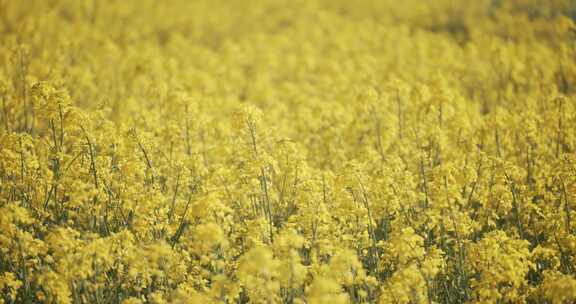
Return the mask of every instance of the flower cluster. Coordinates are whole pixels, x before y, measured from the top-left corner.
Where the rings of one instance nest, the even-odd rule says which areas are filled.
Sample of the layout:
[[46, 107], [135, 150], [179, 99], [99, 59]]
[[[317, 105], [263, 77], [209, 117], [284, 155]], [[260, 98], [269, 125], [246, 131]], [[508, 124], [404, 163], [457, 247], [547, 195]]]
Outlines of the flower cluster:
[[0, 0], [0, 303], [413, 303], [573, 303], [576, 297], [576, 7], [574, 0], [459, 0], [358, 0], [259, 0], [225, 1]]

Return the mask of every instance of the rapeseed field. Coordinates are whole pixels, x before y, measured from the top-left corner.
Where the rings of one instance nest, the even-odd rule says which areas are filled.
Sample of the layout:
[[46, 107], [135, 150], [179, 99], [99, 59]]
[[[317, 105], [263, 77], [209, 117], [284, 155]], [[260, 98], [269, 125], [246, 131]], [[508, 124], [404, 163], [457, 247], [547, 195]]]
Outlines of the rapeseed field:
[[0, 303], [310, 303], [542, 303], [559, 304], [576, 302], [576, 0], [226, 0], [0, 0]]

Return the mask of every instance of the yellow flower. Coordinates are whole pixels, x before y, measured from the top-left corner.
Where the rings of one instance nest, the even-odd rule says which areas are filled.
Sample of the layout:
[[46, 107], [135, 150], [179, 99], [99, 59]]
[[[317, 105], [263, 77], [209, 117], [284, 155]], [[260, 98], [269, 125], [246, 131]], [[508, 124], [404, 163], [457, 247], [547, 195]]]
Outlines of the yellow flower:
[[311, 284], [308, 288], [306, 292], [306, 296], [307, 302], [312, 304], [329, 303], [339, 303], [343, 304], [349, 302], [347, 295], [343, 291], [341, 285], [334, 280], [329, 278], [317, 277]]
[[9, 272], [6, 272], [0, 276], [0, 290], [7, 290], [9, 298], [13, 301], [15, 301], [18, 290], [22, 285], [22, 283], [20, 280], [16, 279], [16, 277], [13, 273]]

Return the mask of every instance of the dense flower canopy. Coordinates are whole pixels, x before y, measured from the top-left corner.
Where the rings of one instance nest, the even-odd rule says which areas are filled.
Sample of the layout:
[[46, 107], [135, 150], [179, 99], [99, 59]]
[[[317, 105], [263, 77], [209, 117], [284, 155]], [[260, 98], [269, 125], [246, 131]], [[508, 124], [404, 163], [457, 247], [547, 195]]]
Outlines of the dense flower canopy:
[[576, 0], [400, 0], [241, 0], [223, 1], [205, 0], [0, 0], [0, 303], [548, 303], [572, 303], [576, 295]]

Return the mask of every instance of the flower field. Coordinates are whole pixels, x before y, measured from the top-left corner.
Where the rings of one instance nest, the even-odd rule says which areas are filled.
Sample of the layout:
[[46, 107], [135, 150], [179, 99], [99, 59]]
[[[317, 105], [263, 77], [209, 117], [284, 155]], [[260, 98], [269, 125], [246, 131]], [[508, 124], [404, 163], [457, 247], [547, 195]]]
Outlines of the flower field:
[[164, 0], [0, 0], [0, 303], [310, 303], [544, 303], [576, 303], [576, 0], [293, 0]]

